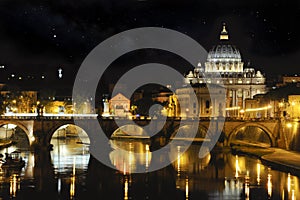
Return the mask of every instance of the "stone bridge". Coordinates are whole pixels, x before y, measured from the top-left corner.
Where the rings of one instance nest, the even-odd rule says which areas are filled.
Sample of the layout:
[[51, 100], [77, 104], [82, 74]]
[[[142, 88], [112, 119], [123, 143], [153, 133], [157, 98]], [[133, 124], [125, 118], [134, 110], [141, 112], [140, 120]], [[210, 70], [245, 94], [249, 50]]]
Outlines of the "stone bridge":
[[[48, 147], [54, 132], [62, 126], [68, 124], [74, 124], [74, 120], [76, 120], [76, 125], [81, 124], [85, 127], [89, 127], [88, 130], [84, 128], [82, 129], [89, 135], [91, 130], [95, 130], [94, 127], [100, 125], [103, 131], [106, 135], [109, 138], [119, 127], [113, 118], [85, 117], [75, 117], [71, 116], [67, 117], [0, 117], [0, 126], [7, 124], [14, 124], [21, 128], [25, 132], [28, 138], [31, 147], [37, 147], [41, 148]], [[269, 138], [271, 146], [281, 147], [285, 148], [284, 134], [284, 128], [281, 124], [280, 120], [253, 120], [249, 121], [234, 119], [226, 119], [223, 125], [218, 119], [201, 118], [199, 121], [198, 132], [196, 136], [197, 138], [201, 138], [205, 137], [203, 133], [210, 135], [215, 133], [217, 130], [221, 131], [222, 143], [226, 146], [228, 146], [239, 130], [245, 127], [256, 127], [262, 130]], [[158, 127], [161, 128], [156, 137], [172, 138], [177, 132], [180, 126], [180, 124], [183, 120], [186, 125], [192, 124], [196, 121], [193, 119], [167, 118], [167, 120], [153, 119], [156, 123], [151, 123], [151, 119], [147, 118], [139, 119], [132, 119], [137, 125], [142, 126], [148, 125], [147, 130], [156, 130]], [[122, 122], [122, 118], [117, 120]], [[126, 120], [124, 120], [124, 125], [126, 125]], [[95, 120], [99, 121], [95, 124]]]

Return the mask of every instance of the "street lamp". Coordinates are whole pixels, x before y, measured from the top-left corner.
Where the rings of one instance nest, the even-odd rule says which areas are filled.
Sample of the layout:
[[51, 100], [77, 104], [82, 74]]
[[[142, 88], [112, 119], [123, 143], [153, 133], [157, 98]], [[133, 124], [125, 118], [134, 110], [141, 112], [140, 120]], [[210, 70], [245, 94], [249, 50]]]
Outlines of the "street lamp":
[[240, 115], [243, 120], [244, 118], [244, 116], [245, 110], [243, 109], [240, 110]]

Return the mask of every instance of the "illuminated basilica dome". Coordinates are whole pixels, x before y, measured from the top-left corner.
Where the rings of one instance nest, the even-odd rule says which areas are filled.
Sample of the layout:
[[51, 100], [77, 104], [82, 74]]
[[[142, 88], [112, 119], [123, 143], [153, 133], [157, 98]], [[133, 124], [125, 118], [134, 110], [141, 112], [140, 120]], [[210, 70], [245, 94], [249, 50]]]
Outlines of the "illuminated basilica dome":
[[[209, 52], [204, 66], [199, 63], [195, 68], [185, 75], [184, 81], [184, 85], [192, 85], [197, 96], [199, 102], [200, 108], [196, 108], [190, 101], [189, 96], [189, 91], [184, 88], [177, 90], [178, 98], [184, 100], [185, 104], [190, 106], [182, 116], [191, 116], [195, 117], [200, 116], [234, 116], [239, 115], [240, 109], [246, 109], [246, 100], [251, 99], [258, 94], [263, 94], [266, 92], [265, 77], [260, 71], [257, 71], [252, 67], [250, 65], [244, 68], [244, 65], [240, 51], [235, 46], [230, 43], [229, 36], [224, 23], [220, 35], [220, 39], [219, 44], [213, 46]], [[224, 87], [226, 91], [226, 102], [220, 102], [215, 99], [210, 99], [210, 92], [205, 91], [199, 87], [206, 84]]]
[[223, 45], [219, 45], [215, 46], [209, 51], [207, 61], [210, 62], [217, 62], [221, 63], [232, 62], [241, 62], [241, 55], [239, 51], [235, 46], [228, 44], [221, 44]]
[[219, 44], [215, 46], [210, 50], [208, 54], [207, 61], [205, 64], [205, 72], [208, 73], [218, 72], [222, 74], [225, 73], [242, 73], [243, 71], [243, 64], [240, 52], [234, 45], [229, 44], [229, 36], [224, 23], [223, 25], [223, 30], [221, 31], [220, 38], [220, 44]]

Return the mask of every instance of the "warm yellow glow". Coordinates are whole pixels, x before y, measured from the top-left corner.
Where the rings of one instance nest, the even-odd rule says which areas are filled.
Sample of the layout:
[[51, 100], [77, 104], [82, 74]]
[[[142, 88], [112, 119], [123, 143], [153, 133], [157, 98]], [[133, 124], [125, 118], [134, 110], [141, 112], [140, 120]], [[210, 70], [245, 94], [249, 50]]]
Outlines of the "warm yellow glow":
[[180, 146], [177, 146], [177, 171], [179, 176], [180, 174], [180, 154], [181, 156], [180, 151]]
[[292, 124], [290, 123], [288, 123], [286, 124], [287, 128], [291, 128], [292, 126]]
[[76, 180], [75, 173], [75, 161], [76, 161], [74, 156], [73, 163], [73, 168], [70, 184], [70, 197], [73, 198], [75, 194], [75, 178]]
[[[43, 113], [43, 116], [48, 117], [59, 117], [70, 118], [70, 119], [74, 117], [80, 117], [80, 118], [84, 117], [93, 118], [97, 118], [98, 116], [98, 114], [67, 114], [61, 113], [63, 114], [47, 113]], [[36, 117], [37, 115], [37, 113], [4, 113], [4, 114], [0, 116], [5, 116], [22, 117]], [[13, 108], [13, 111], [16, 111], [17, 109], [18, 108]]]
[[147, 143], [145, 147], [146, 151], [147, 151], [151, 150], [150, 149], [148, 144]]
[[267, 189], [269, 197], [273, 196], [272, 195], [272, 184], [271, 175], [272, 174], [268, 173], [267, 184]]
[[245, 200], [249, 200], [250, 194], [250, 192], [249, 183], [246, 183], [245, 186]]
[[128, 200], [128, 179], [126, 176], [124, 186], [124, 200]]
[[128, 164], [129, 167], [128, 172], [131, 173], [132, 167], [132, 166], [135, 161], [133, 154], [133, 152], [131, 151], [129, 151], [129, 155]]
[[238, 157], [236, 154], [235, 168], [236, 168], [235, 172], [235, 176], [236, 178], [239, 177], [239, 172], [240, 170]]
[[250, 177], [249, 176], [249, 172], [248, 169], [245, 177], [245, 200], [249, 200], [250, 196], [250, 192], [249, 181]]
[[185, 184], [185, 188], [186, 200], [188, 199], [189, 195], [189, 184], [188, 186], [189, 182], [188, 178], [186, 178]]
[[145, 158], [146, 162], [145, 165], [146, 169], [148, 169], [150, 161], [149, 156], [149, 146], [147, 143], [145, 148], [146, 148]]
[[220, 35], [220, 40], [228, 40], [228, 35]]
[[33, 136], [32, 135], [30, 139], [32, 143], [33, 142], [35, 141], [35, 137]]
[[71, 176], [70, 187], [70, 195], [71, 199], [74, 197], [75, 193], [75, 175], [73, 175]]
[[76, 161], [76, 157], [74, 157], [73, 160], [73, 175], [75, 175], [76, 170], [75, 165]]
[[283, 107], [284, 105], [283, 101], [282, 103], [281, 101], [278, 105], [280, 106], [278, 107]]
[[15, 174], [13, 174], [10, 179], [10, 194], [12, 197], [16, 197], [18, 186], [18, 182], [17, 175]]
[[260, 175], [261, 167], [260, 163], [257, 163], [257, 180], [258, 186], [260, 183], [260, 179], [261, 181]]
[[256, 108], [251, 108], [245, 109], [245, 112], [256, 111], [258, 111], [270, 109], [273, 107], [270, 105], [268, 105], [268, 106]]
[[241, 108], [238, 106], [234, 107], [228, 107], [224, 109], [226, 110], [237, 110]]
[[289, 193], [291, 190], [291, 180], [290, 173], [288, 173], [287, 185], [287, 189]]
[[292, 190], [292, 197], [291, 195], [292, 198], [290, 199], [295, 200], [296, 199], [295, 194], [295, 190]]

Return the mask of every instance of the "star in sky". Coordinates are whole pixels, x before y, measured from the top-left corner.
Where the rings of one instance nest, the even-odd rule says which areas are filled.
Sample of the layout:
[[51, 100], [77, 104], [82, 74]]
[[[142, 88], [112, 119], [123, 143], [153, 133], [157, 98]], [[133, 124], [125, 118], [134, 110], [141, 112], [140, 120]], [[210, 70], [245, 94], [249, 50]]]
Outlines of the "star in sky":
[[239, 48], [245, 60], [251, 60], [252, 64], [268, 74], [282, 74], [283, 67], [286, 72], [294, 73], [298, 71], [297, 66], [299, 54], [299, 33], [298, 29], [299, 5], [297, 1], [284, 2], [277, 0], [270, 0], [257, 2], [248, 0], [239, 2], [231, 0], [225, 1], [218, 0], [188, 1], [175, 0], [171, 1], [163, 0], [144, 1], [118, 0], [103, 1], [91, 0], [79, 0], [75, 2], [70, 0], [60, 1], [37, 1], [33, 0], [21, 1], [2, 0], [0, 10], [0, 65], [7, 65], [7, 70], [16, 71], [22, 71], [26, 65], [29, 71], [34, 66], [44, 65], [56, 71], [57, 66], [63, 64], [76, 72], [82, 61], [95, 46], [114, 34], [133, 28], [148, 26], [164, 27], [176, 30], [186, 34], [200, 43], [208, 51], [214, 44], [218, 43], [218, 37], [220, 26], [223, 21], [227, 22], [231, 38], [231, 42]]

